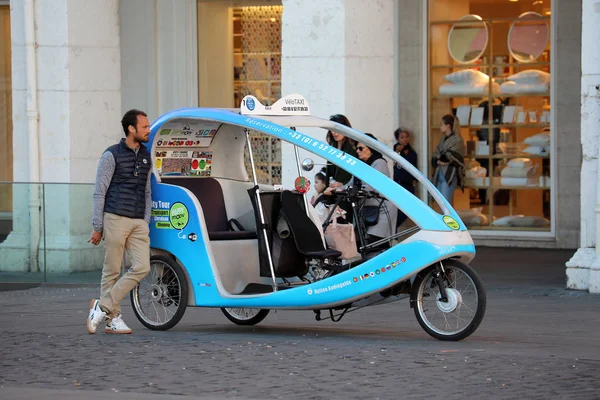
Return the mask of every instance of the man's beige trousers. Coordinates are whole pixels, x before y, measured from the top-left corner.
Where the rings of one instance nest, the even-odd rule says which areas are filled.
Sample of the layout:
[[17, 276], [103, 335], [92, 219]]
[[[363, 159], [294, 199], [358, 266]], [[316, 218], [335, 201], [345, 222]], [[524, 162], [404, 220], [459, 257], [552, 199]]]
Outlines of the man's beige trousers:
[[[108, 321], [120, 314], [120, 302], [148, 273], [150, 269], [150, 250], [149, 227], [145, 220], [129, 218], [109, 213], [104, 213], [104, 229], [103, 233], [105, 254], [102, 273], [100, 306], [107, 314]], [[128, 264], [132, 266], [119, 278], [123, 261], [124, 252], [126, 252]]]

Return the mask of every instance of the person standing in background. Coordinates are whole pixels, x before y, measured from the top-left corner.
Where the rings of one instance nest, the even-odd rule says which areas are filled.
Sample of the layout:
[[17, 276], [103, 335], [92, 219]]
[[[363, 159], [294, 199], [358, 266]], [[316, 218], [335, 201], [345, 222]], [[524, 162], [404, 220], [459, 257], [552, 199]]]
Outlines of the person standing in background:
[[465, 168], [464, 163], [464, 158], [466, 154], [466, 148], [465, 143], [460, 133], [460, 125], [458, 119], [450, 113], [443, 116], [440, 122], [440, 130], [443, 136], [435, 150], [432, 159], [432, 164], [434, 171], [432, 182], [451, 205], [454, 192], [457, 187], [463, 188]]
[[[407, 129], [399, 128], [394, 131], [394, 138], [396, 139], [396, 143], [394, 146], [394, 151], [404, 158], [417, 169], [418, 158], [417, 154], [410, 144], [411, 136]], [[416, 193], [415, 192], [417, 181], [412, 175], [398, 164], [394, 162], [393, 180], [412, 194]], [[402, 211], [398, 210], [398, 215], [396, 223], [396, 229], [406, 221], [407, 217]]]

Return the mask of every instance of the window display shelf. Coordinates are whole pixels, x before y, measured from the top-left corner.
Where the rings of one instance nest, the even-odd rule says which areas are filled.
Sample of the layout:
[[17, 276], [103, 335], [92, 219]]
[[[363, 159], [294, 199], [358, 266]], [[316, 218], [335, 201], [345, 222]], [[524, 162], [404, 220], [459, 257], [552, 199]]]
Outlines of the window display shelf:
[[534, 123], [536, 124], [528, 123], [522, 124], [495, 124], [473, 125], [462, 126], [474, 130], [490, 128], [508, 128], [506, 129], [515, 128], [521, 128], [525, 129], [536, 128], [546, 128], [550, 127], [550, 123]]
[[551, 157], [548, 155], [537, 155], [524, 153], [522, 154], [509, 154], [511, 155], [506, 154], [484, 155], [476, 155], [475, 157], [470, 156], [464, 158], [470, 160], [485, 159], [490, 159], [488, 158], [497, 159], [506, 159], [519, 158], [542, 159], [548, 159]]
[[548, 232], [549, 228], [547, 227], [526, 227], [504, 226], [483, 225], [477, 226], [479, 225], [467, 225], [468, 229], [474, 231], [487, 231], [491, 230], [498, 231], [523, 231], [544, 232]]
[[516, 62], [514, 63], [479, 63], [457, 64], [438, 64], [430, 66], [433, 69], [455, 69], [453, 68], [462, 69], [483, 68], [498, 67], [506, 67], [527, 68], [545, 66], [550, 66], [550, 62], [537, 62], [533, 63], [521, 64]]
[[[490, 24], [493, 23], [498, 23], [505, 22], [503, 23], [512, 22], [516, 22], [521, 19], [518, 17], [495, 17], [491, 18], [482, 18], [480, 21]], [[451, 20], [433, 20], [429, 22], [430, 26], [443, 25], [453, 25], [459, 23], [464, 23], [465, 21], [458, 19]], [[541, 16], [540, 19], [545, 21], [550, 22], [551, 16]]]
[[502, 177], [494, 177], [490, 180], [488, 177], [474, 178], [465, 178], [465, 187], [480, 189], [498, 189], [496, 190], [505, 189], [509, 190], [530, 189], [545, 190], [550, 189], [550, 177], [542, 176], [528, 178], [528, 184], [522, 185], [502, 185]]
[[472, 185], [465, 183], [465, 188], [480, 189], [508, 190], [547, 190], [551, 188], [548, 186], [533, 185], [527, 186], [517, 186], [485, 185]]
[[458, 95], [442, 95], [438, 94], [431, 97], [433, 99], [453, 99], [451, 98], [460, 99], [478, 99], [499, 98], [497, 99], [504, 98], [531, 97], [550, 97], [550, 93], [509, 93], [507, 94], [495, 94], [491, 95], [487, 94], [479, 94], [456, 96]]

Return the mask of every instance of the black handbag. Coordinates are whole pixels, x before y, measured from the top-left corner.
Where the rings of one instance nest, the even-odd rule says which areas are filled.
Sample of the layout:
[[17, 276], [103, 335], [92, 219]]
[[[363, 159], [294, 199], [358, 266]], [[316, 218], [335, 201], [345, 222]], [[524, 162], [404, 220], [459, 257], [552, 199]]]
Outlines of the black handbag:
[[363, 206], [362, 211], [362, 215], [364, 223], [367, 226], [373, 226], [377, 224], [378, 222], [379, 213], [380, 205], [376, 205], [378, 206]]

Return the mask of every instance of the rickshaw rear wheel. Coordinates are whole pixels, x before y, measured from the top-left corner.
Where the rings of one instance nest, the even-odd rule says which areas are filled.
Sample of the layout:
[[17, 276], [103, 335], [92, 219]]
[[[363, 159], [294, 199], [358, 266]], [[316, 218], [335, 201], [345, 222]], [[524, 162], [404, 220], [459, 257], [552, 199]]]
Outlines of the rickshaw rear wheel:
[[184, 315], [188, 302], [188, 284], [186, 276], [180, 265], [171, 257], [164, 255], [152, 255], [150, 261], [150, 271], [130, 293], [131, 302], [134, 313], [140, 322], [149, 329], [162, 331], [170, 329], [176, 325]]
[[421, 327], [431, 336], [441, 341], [457, 341], [467, 338], [476, 330], [482, 321], [486, 310], [486, 293], [483, 283], [473, 268], [456, 260], [449, 259], [442, 261], [445, 273], [440, 276], [445, 288], [447, 301], [441, 299], [440, 291], [435, 274], [440, 271], [438, 263], [426, 268], [417, 275], [412, 287], [411, 300], [416, 318]]
[[246, 308], [221, 308], [221, 310], [226, 317], [232, 322], [238, 325], [246, 325], [244, 326], [254, 325], [260, 322], [269, 314], [270, 310], [266, 309]]

